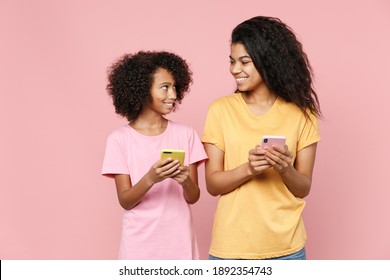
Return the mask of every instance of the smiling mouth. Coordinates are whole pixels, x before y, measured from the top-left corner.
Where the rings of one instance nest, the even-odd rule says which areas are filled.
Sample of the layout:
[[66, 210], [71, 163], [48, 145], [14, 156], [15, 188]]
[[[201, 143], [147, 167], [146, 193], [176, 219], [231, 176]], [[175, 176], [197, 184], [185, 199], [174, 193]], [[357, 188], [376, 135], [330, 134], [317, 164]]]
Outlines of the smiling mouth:
[[174, 102], [163, 102], [166, 107], [172, 108], [174, 106]]
[[240, 78], [236, 78], [236, 81], [239, 82], [237, 83], [242, 82], [248, 79], [248, 77], [244, 77]]

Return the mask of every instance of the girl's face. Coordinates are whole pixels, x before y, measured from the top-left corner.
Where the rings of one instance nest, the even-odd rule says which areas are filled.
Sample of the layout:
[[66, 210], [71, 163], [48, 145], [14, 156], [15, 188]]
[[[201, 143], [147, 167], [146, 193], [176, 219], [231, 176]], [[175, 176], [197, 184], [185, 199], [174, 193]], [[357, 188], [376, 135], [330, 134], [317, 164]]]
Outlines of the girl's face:
[[254, 91], [260, 87], [263, 83], [263, 80], [260, 74], [257, 70], [251, 58], [247, 52], [243, 44], [239, 43], [235, 43], [231, 45], [230, 64], [230, 71], [234, 78], [235, 78], [238, 90], [242, 92], [249, 92]]
[[155, 73], [153, 77], [153, 81], [151, 87], [150, 92], [152, 99], [152, 101], [144, 107], [162, 115], [169, 114], [173, 110], [176, 98], [176, 94], [175, 81], [173, 77], [166, 69], [162, 68], [158, 68]]

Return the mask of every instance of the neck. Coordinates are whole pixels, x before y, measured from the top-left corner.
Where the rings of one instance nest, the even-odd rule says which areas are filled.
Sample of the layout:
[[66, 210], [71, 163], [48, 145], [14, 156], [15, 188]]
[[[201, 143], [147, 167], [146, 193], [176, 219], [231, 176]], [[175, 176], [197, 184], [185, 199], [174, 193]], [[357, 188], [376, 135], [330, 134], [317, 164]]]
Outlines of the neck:
[[259, 89], [255, 91], [244, 93], [242, 95], [244, 99], [247, 104], [251, 104], [263, 106], [272, 105], [278, 97], [270, 91], [269, 92], [268, 88], [264, 87]]
[[265, 91], [258, 91], [254, 92], [242, 93], [242, 96], [250, 111], [256, 115], [260, 116], [268, 112], [275, 102], [277, 98], [277, 96], [269, 91], [267, 90]]
[[129, 123], [130, 126], [142, 134], [151, 136], [156, 135], [158, 135], [164, 132], [167, 127], [168, 122], [169, 121], [162, 116], [163, 115], [149, 116], [144, 116], [141, 114], [137, 119]]

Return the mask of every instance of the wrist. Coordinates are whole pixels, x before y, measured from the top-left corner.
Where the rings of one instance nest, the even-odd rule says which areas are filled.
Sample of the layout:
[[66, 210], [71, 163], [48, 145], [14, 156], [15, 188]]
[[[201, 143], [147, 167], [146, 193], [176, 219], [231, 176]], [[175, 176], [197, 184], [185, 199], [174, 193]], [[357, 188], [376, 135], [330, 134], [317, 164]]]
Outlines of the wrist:
[[279, 168], [276, 166], [274, 166], [274, 170], [280, 175], [283, 176], [287, 174], [291, 169], [292, 165], [290, 164], [289, 164], [285, 167]]
[[180, 185], [184, 188], [190, 188], [192, 184], [192, 181], [190, 177], [188, 176], [185, 180], [180, 183]]
[[144, 185], [148, 188], [150, 188], [156, 183], [158, 182], [154, 180], [152, 176], [149, 176], [147, 173], [143, 178]]
[[252, 167], [249, 161], [245, 164], [245, 173], [247, 177], [253, 177], [255, 175], [255, 171]]

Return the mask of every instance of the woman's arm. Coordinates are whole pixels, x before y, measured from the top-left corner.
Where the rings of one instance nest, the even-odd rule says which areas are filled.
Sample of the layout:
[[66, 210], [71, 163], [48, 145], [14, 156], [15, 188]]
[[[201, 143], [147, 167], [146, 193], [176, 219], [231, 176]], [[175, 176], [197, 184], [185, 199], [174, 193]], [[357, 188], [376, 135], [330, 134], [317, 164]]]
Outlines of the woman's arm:
[[310, 192], [316, 153], [317, 142], [306, 147], [298, 152], [295, 161], [294, 166], [291, 165], [292, 153], [288, 149], [286, 145], [284, 149], [276, 147], [272, 149], [266, 149], [266, 156], [270, 164], [274, 166], [275, 171], [279, 174], [283, 181], [294, 196], [301, 198], [306, 197]]
[[270, 165], [265, 159], [265, 154], [256, 148], [249, 151], [248, 162], [245, 163], [229, 171], [224, 171], [224, 152], [214, 145], [208, 143], [204, 143], [204, 146], [209, 159], [206, 162], [206, 183], [208, 192], [214, 196], [225, 194], [234, 190], [250, 179], [266, 170]]
[[154, 184], [168, 178], [175, 176], [180, 172], [179, 167], [180, 164], [177, 160], [173, 162], [171, 158], [163, 161], [157, 161], [150, 169], [141, 179], [138, 183], [132, 186], [131, 177], [127, 174], [114, 174], [115, 181], [119, 203], [124, 209], [129, 210], [138, 204], [147, 192], [152, 188]]

